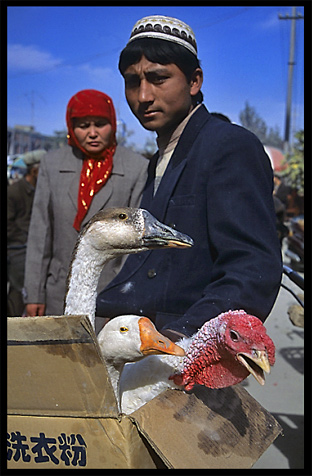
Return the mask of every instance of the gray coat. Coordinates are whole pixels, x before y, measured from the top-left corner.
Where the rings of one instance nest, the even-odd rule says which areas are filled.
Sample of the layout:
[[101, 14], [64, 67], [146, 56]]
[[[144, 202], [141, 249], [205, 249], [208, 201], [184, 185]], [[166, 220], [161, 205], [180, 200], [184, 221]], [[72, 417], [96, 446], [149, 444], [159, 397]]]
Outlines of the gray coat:
[[[72, 227], [77, 211], [77, 203], [78, 189], [82, 164], [82, 159], [75, 155], [71, 147], [67, 146], [60, 149], [51, 151], [42, 160], [35, 194], [27, 245], [25, 280], [24, 286], [26, 303], [46, 303], [45, 315], [61, 315], [63, 311], [63, 304], [66, 286], [66, 279], [73, 249], [79, 233]], [[99, 210], [105, 207], [126, 206], [139, 206], [143, 189], [146, 181], [148, 160], [126, 148], [117, 146], [113, 161], [113, 168], [112, 173], [108, 181], [94, 197], [87, 214], [83, 221], [82, 226]], [[113, 279], [121, 267], [124, 260], [115, 260], [108, 263], [103, 270], [99, 283], [100, 290]]]

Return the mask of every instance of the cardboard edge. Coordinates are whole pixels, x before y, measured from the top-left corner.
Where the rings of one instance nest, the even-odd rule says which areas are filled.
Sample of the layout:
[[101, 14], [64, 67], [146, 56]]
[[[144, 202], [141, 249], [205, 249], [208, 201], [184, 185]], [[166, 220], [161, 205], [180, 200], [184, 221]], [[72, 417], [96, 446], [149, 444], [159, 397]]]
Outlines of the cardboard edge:
[[[109, 375], [105, 360], [101, 352], [97, 338], [97, 337], [90, 321], [89, 317], [85, 315], [86, 316], [81, 316], [81, 320], [80, 322], [82, 326], [89, 334], [92, 339], [93, 343], [98, 355], [106, 370], [107, 376], [108, 376], [107, 383], [110, 388], [110, 390], [114, 396], [114, 391]], [[122, 415], [119, 410], [119, 406], [117, 400], [116, 403], [116, 414], [114, 414], [114, 418], [118, 418], [120, 422]], [[103, 394], [102, 403], [103, 404], [104, 399], [104, 395]]]
[[136, 418], [126, 414], [121, 414], [124, 416], [128, 418], [136, 427], [140, 435], [146, 440], [148, 444], [154, 451], [161, 460], [164, 465], [169, 469], [175, 469], [174, 467], [158, 447], [149, 436], [148, 434], [139, 423]]

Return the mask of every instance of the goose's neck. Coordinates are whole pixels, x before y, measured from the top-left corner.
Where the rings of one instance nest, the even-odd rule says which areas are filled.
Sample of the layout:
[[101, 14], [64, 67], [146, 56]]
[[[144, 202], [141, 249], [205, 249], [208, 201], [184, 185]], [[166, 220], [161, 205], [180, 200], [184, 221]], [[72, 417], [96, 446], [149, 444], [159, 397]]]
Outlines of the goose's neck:
[[79, 241], [74, 251], [67, 282], [67, 287], [64, 305], [64, 315], [88, 315], [94, 329], [95, 326], [95, 313], [97, 292], [97, 288], [99, 277], [105, 262], [112, 258], [112, 257], [92, 247], [88, 241], [87, 235], [83, 235]]

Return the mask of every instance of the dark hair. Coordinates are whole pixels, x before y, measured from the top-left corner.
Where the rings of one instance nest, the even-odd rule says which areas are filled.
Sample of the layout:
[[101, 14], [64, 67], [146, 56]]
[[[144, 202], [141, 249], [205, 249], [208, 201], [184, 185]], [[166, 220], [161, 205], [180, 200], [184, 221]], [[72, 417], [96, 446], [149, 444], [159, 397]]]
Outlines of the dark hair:
[[[140, 38], [129, 43], [121, 52], [118, 65], [120, 73], [124, 76], [125, 70], [131, 65], [139, 62], [143, 55], [151, 62], [162, 64], [167, 64], [174, 63], [183, 72], [188, 82], [191, 82], [192, 75], [196, 68], [200, 68], [200, 62], [197, 57], [181, 45], [166, 40], [150, 38]], [[193, 98], [196, 104], [203, 102], [203, 95], [200, 90], [197, 95]]]

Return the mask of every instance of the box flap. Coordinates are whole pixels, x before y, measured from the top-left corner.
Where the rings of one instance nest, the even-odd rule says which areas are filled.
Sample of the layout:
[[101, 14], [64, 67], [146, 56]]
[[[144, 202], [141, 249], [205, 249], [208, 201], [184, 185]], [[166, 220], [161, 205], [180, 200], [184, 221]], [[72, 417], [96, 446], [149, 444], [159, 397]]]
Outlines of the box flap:
[[96, 337], [89, 320], [86, 316], [46, 316], [42, 317], [8, 318], [8, 414], [40, 415], [95, 416], [118, 416], [117, 404], [104, 362], [101, 356]]
[[250, 468], [280, 433], [282, 429], [275, 419], [239, 384], [234, 387], [214, 390], [199, 386], [195, 386], [192, 392], [187, 393], [176, 390], [167, 390], [136, 411], [131, 414], [140, 431], [169, 468], [209, 468], [213, 469], [236, 468]]

